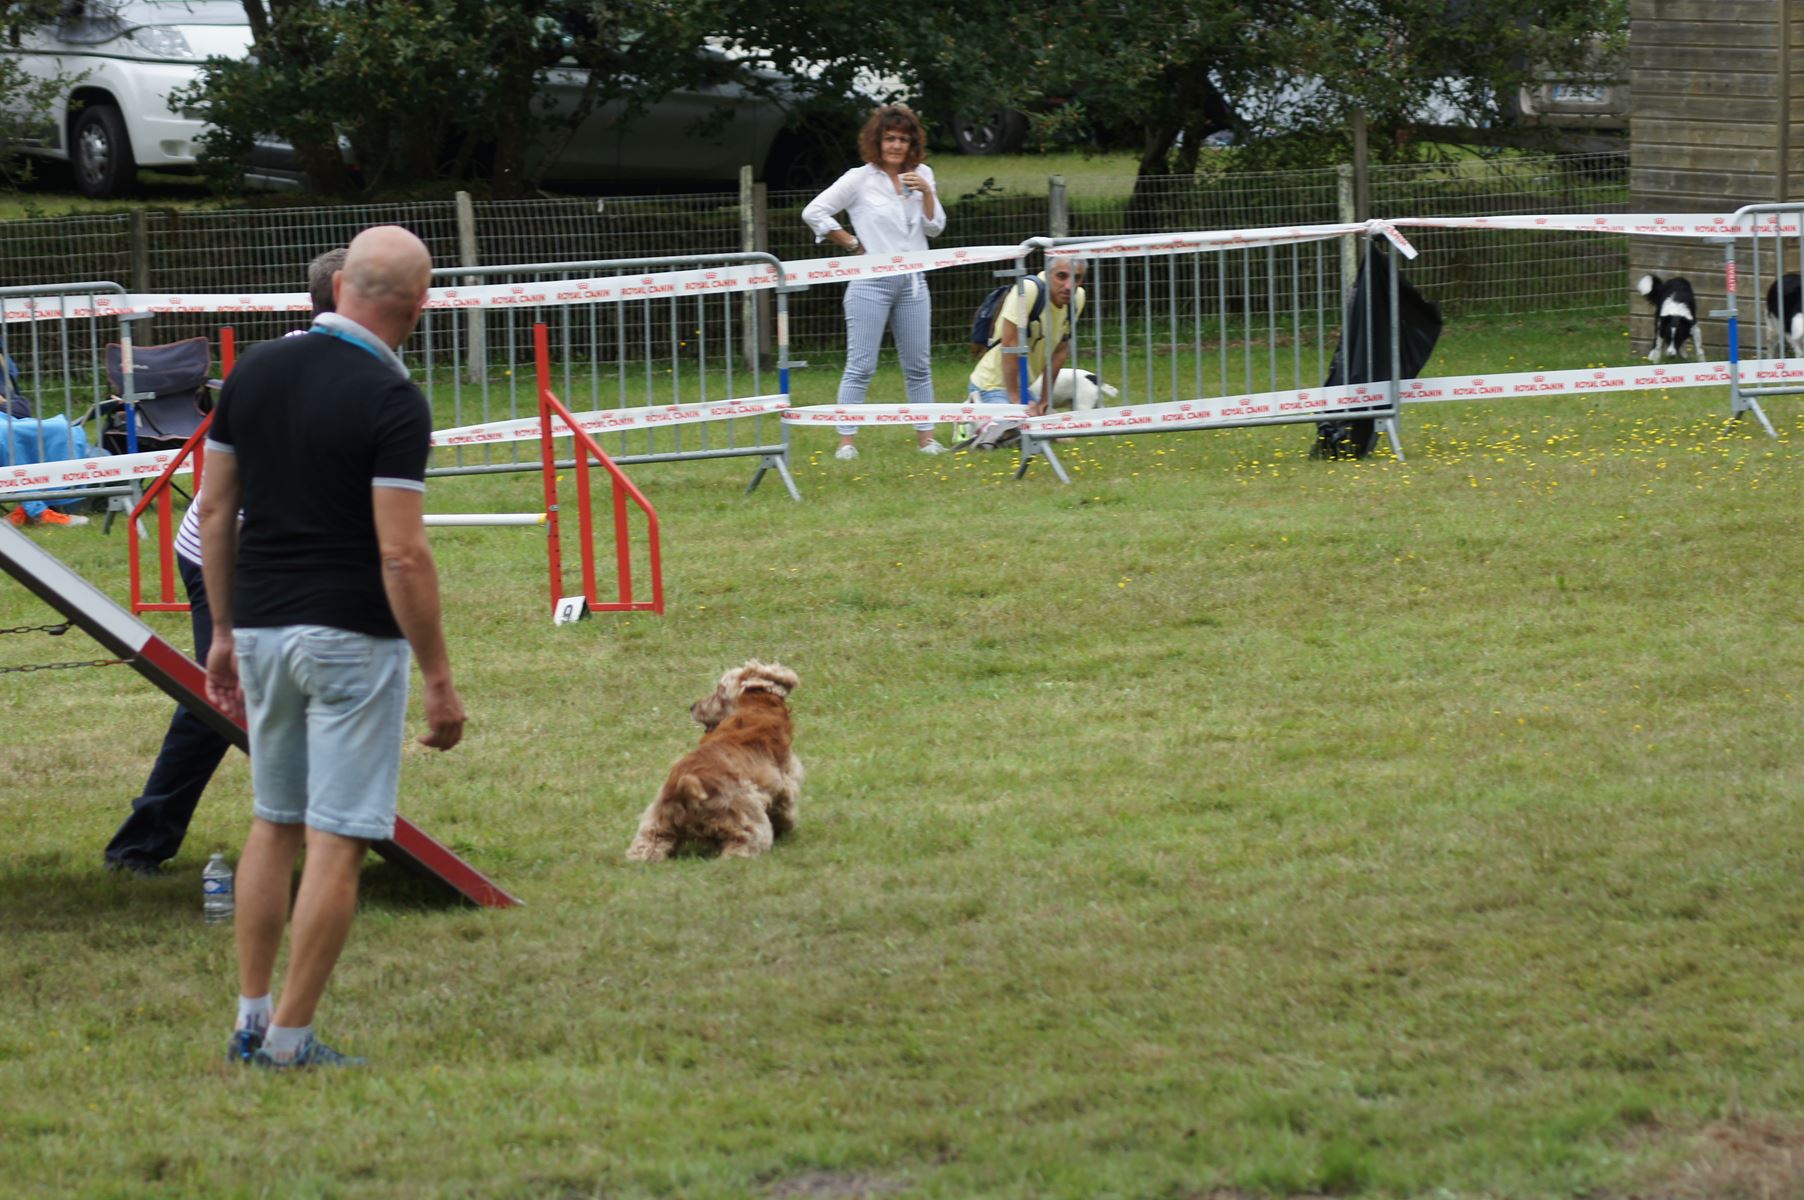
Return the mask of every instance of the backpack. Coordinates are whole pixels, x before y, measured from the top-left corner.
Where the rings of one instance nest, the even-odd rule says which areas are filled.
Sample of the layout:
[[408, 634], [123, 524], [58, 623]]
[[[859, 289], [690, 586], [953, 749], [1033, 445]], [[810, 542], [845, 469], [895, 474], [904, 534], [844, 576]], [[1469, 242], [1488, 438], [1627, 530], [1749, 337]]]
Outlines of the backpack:
[[[987, 295], [978, 308], [974, 316], [970, 337], [973, 358], [979, 358], [1000, 342], [993, 335], [995, 320], [1002, 304], [1015, 285], [1011, 283], [998, 286]], [[1027, 323], [1029, 327], [1039, 320], [1044, 310], [1046, 299], [1046, 288], [1036, 277], [1027, 277], [1027, 282], [1033, 285], [1034, 296], [1031, 302]]]
[[35, 415], [32, 400], [18, 389], [20, 374], [18, 366], [7, 351], [4, 336], [0, 334], [0, 377], [0, 414], [17, 418], [30, 418]]

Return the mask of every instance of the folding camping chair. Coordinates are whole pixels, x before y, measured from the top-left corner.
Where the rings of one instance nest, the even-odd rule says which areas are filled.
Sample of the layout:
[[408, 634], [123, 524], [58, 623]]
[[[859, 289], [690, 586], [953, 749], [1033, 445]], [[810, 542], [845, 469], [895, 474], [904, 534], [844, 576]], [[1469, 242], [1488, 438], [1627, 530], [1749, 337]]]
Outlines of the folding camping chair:
[[[213, 393], [220, 381], [207, 378], [212, 356], [209, 338], [198, 336], [164, 345], [131, 345], [131, 390], [127, 391], [125, 375], [125, 345], [109, 342], [105, 349], [105, 368], [111, 395], [91, 409], [81, 422], [101, 418], [99, 441], [108, 454], [129, 454], [134, 434], [137, 452], [179, 450], [213, 408]], [[114, 497], [109, 504], [106, 526], [109, 531], [115, 512], [131, 510], [135, 497]]]
[[132, 345], [132, 393], [126, 394], [124, 347], [119, 343], [108, 343], [105, 350], [107, 380], [112, 393], [92, 414], [102, 416], [101, 442], [110, 454], [129, 453], [129, 423], [135, 418], [137, 451], [177, 450], [195, 431], [212, 407], [212, 392], [220, 383], [208, 378], [212, 350], [208, 338], [198, 336], [164, 345]]

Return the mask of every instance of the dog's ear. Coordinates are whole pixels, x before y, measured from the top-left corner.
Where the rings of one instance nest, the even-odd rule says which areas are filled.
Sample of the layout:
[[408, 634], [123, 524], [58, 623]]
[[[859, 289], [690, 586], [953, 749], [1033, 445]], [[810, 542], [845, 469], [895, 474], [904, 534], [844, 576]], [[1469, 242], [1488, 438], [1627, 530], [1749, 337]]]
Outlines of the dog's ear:
[[765, 663], [755, 659], [746, 661], [741, 670], [740, 690], [757, 689], [768, 690], [784, 698], [799, 685], [799, 676], [792, 670], [777, 662]]
[[732, 668], [723, 673], [713, 692], [692, 704], [690, 710], [692, 718], [706, 730], [711, 732], [731, 715], [740, 690], [740, 679], [743, 673], [743, 668]]

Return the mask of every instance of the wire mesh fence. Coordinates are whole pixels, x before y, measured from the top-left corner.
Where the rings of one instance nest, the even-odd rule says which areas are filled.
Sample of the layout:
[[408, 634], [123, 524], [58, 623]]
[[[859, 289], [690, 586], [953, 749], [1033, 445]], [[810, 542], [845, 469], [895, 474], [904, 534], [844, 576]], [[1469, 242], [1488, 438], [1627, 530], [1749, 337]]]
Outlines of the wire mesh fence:
[[[465, 202], [451, 200], [379, 205], [167, 211], [0, 222], [0, 273], [13, 284], [109, 279], [147, 294], [302, 291], [308, 261], [372, 223], [402, 223], [422, 237], [439, 265], [526, 264], [734, 252], [752, 244], [788, 262], [825, 256], [800, 217], [810, 192], [757, 190], [750, 205], [729, 193]], [[943, 196], [951, 216], [939, 247], [1012, 244], [1042, 233], [1107, 236], [1320, 223], [1351, 219], [1351, 171], [1344, 167], [1255, 174], [1206, 167], [1184, 177], [1078, 176], [1062, 189], [981, 189]], [[1624, 304], [1628, 240], [1608, 234], [1419, 229], [1409, 234], [1424, 253], [1408, 267], [1411, 279], [1452, 317], [1467, 312], [1517, 313], [1600, 309]], [[1626, 154], [1479, 159], [1372, 169], [1370, 209], [1381, 217], [1625, 212], [1628, 198]], [[931, 279], [936, 343], [957, 346], [968, 337], [973, 311], [997, 282], [994, 266], [940, 270]], [[791, 298], [791, 341], [798, 354], [818, 356], [828, 370], [845, 343], [840, 288], [818, 287]], [[145, 344], [214, 333], [223, 321], [215, 315], [162, 314], [137, 330]], [[1149, 261], [1091, 285], [1094, 303], [1101, 288], [1155, 307], [1165, 300]], [[276, 336], [298, 323], [291, 313], [233, 313], [241, 344]], [[22, 338], [8, 348], [23, 360]]]
[[0, 275], [10, 284], [36, 283], [43, 284], [104, 279], [128, 284], [132, 266], [130, 218], [127, 214], [100, 215], [26, 219], [0, 222]]
[[[1623, 236], [1599, 233], [1459, 229], [1405, 231], [1423, 253], [1409, 267], [1410, 278], [1450, 316], [1479, 311], [1504, 314], [1625, 308], [1628, 299], [1629, 243]], [[1372, 212], [1380, 216], [1552, 215], [1578, 213], [1623, 213], [1630, 207], [1625, 153], [1463, 161], [1459, 163], [1377, 168], [1372, 173]]]

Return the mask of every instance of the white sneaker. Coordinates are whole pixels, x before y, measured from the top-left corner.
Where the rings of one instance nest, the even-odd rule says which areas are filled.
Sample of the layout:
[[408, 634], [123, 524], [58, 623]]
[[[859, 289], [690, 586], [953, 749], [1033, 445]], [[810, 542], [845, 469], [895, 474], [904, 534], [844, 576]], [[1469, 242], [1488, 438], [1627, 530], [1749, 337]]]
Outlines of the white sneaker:
[[934, 439], [920, 445], [918, 449], [920, 453], [928, 455], [939, 455], [947, 452], [948, 448]]
[[856, 460], [859, 456], [857, 448], [850, 444], [842, 444], [836, 451], [834, 456], [837, 460], [846, 461]]

